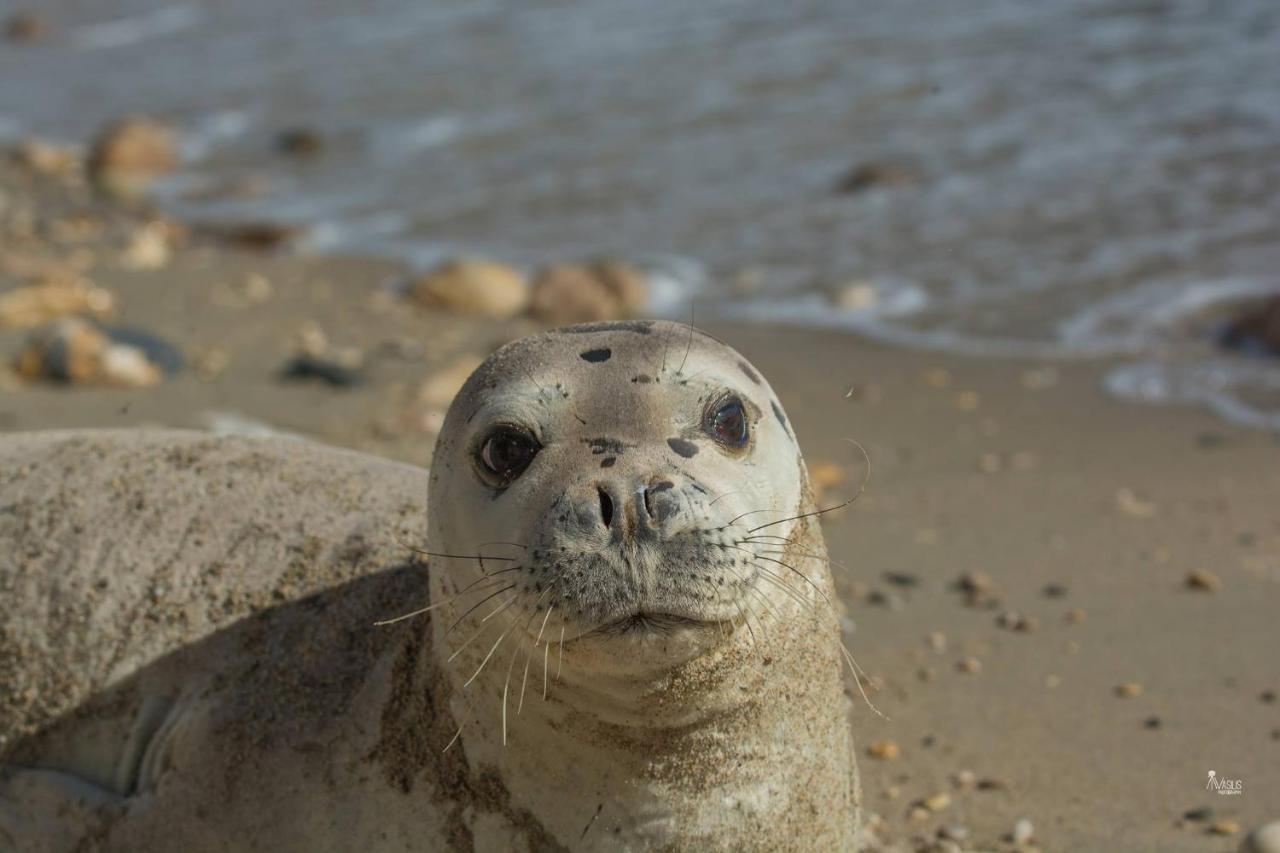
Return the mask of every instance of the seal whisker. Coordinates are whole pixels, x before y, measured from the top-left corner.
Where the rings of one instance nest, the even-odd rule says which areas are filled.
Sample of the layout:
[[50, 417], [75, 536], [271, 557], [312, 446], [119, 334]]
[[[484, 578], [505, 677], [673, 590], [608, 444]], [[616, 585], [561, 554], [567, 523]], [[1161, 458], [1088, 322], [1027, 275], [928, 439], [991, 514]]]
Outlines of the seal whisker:
[[856, 494], [847, 500], [831, 506], [782, 519], [752, 528], [747, 532], [752, 533], [778, 524], [810, 517], [820, 516], [826, 513], [834, 511], [853, 504], [862, 496], [870, 482], [872, 473], [872, 466], [869, 454], [862, 444], [853, 439], [845, 439], [859, 448], [863, 455], [867, 466], [863, 481]]
[[451, 603], [464, 596], [479, 584], [486, 584], [497, 580], [496, 575], [520, 569], [522, 567], [513, 567], [475, 581], [460, 591], [440, 601], [399, 616], [374, 622], [374, 626], [383, 626], [396, 623], [434, 610]]
[[441, 639], [446, 639], [453, 630], [471, 613], [488, 601], [495, 597], [515, 588], [515, 583], [501, 588], [482, 599], [471, 607], [448, 628]]

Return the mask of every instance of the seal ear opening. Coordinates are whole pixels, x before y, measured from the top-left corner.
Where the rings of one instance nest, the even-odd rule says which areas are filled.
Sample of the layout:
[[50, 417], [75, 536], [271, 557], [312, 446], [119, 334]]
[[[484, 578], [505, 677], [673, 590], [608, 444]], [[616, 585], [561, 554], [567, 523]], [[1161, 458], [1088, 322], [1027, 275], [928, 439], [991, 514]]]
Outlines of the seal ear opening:
[[612, 499], [604, 488], [597, 486], [599, 498], [601, 515], [602, 522], [605, 528], [610, 528], [612, 519], [614, 508]]

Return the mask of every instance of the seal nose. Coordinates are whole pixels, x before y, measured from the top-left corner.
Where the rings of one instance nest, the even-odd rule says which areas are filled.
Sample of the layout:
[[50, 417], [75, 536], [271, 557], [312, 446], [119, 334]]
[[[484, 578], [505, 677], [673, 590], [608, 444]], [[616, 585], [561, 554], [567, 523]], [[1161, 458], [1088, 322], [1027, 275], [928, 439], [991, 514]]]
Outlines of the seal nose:
[[624, 491], [624, 484], [616, 481], [600, 481], [595, 484], [597, 509], [596, 520], [600, 525], [616, 535], [625, 537], [658, 530], [675, 512], [677, 503], [669, 493], [675, 486], [669, 479], [656, 478], [651, 480], [634, 482], [629, 494]]

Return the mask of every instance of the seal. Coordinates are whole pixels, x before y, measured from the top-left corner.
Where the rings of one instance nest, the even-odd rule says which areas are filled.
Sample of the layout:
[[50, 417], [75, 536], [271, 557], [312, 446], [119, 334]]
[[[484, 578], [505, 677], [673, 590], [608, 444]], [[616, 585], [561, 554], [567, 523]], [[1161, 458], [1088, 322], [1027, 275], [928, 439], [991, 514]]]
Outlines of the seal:
[[0, 849], [371, 850], [427, 849], [626, 850], [842, 850], [858, 844], [859, 792], [830, 573], [803, 461], [781, 405], [759, 372], [728, 346], [686, 325], [635, 321], [574, 326], [507, 344], [478, 368], [451, 405], [435, 450], [422, 512], [423, 471], [290, 439], [218, 439], [183, 433], [86, 433], [9, 436], [0, 442], [0, 586], [13, 602], [0, 617], [0, 674], [16, 688], [0, 698]]

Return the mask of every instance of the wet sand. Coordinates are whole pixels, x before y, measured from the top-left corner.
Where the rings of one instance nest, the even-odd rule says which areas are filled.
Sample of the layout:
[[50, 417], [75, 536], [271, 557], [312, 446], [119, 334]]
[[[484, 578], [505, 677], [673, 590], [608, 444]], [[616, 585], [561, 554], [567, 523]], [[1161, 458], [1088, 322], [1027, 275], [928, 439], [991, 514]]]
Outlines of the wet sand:
[[[1107, 399], [1098, 387], [1107, 362], [1055, 364], [910, 353], [835, 334], [757, 326], [711, 326], [708, 330], [742, 350], [779, 390], [812, 467], [844, 473], [827, 495], [836, 502], [856, 488], [864, 463], [851, 438], [865, 446], [875, 467], [869, 488], [854, 506], [830, 515], [825, 527], [848, 620], [846, 641], [874, 683], [869, 695], [887, 720], [858, 703], [852, 720], [860, 746], [899, 756], [861, 759], [867, 809], [881, 817], [881, 837], [904, 846], [956, 825], [968, 829], [962, 848], [1005, 849], [1017, 819], [1031, 820], [1036, 845], [1046, 850], [1233, 850], [1240, 838], [1210, 834], [1214, 820], [1234, 820], [1243, 831], [1280, 816], [1280, 667], [1280, 527], [1274, 505], [1280, 486], [1280, 444], [1272, 434], [1226, 426], [1200, 411], [1138, 408]], [[416, 463], [428, 462], [440, 405], [422, 401], [421, 384], [537, 326], [527, 321], [490, 322], [420, 309], [389, 294], [398, 268], [362, 260], [273, 256], [235, 250], [197, 239], [156, 270], [121, 269], [117, 243], [105, 238], [78, 245], [94, 257], [84, 273], [118, 297], [117, 321], [156, 333], [183, 349], [189, 368], [156, 389], [112, 390], [25, 384], [9, 373], [0, 379], [0, 429], [149, 425], [244, 429], [256, 424]], [[335, 351], [350, 347], [364, 355], [364, 384], [348, 389], [282, 382], [277, 373], [311, 323], [320, 328]], [[75, 248], [49, 227], [26, 235], [4, 231], [2, 254], [64, 258]], [[34, 205], [38, 221], [58, 219], [42, 195], [6, 173], [5, 191]], [[1243, 782], [1240, 796], [1223, 796], [1206, 789], [1208, 771]], [[11, 359], [28, 332], [2, 330], [0, 356]], [[1221, 584], [1211, 592], [1184, 584], [1193, 571], [1211, 572]], [[99, 214], [126, 234], [132, 219], [112, 209]], [[1185, 811], [1212, 808], [1210, 819], [1180, 822]], [[967, 572], [977, 584], [973, 596], [953, 587]], [[0, 292], [18, 282], [6, 274]]]

